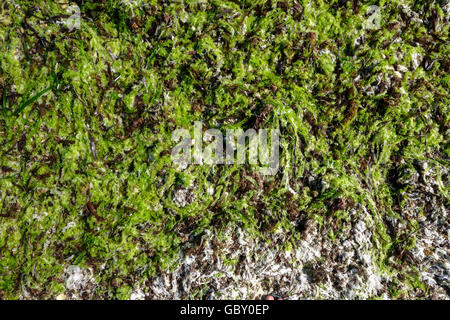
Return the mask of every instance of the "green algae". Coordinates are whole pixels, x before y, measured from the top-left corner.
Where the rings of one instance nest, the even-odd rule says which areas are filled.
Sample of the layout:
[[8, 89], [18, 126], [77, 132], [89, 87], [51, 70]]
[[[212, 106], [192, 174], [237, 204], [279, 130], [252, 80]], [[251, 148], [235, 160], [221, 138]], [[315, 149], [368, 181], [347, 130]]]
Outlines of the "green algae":
[[[387, 215], [408, 222], [401, 209], [411, 201], [404, 191], [414, 186], [400, 180], [405, 172], [417, 170], [417, 161], [426, 161], [433, 172], [448, 168], [449, 65], [448, 25], [443, 24], [442, 3], [357, 1], [358, 7], [338, 1], [216, 1], [205, 1], [77, 2], [81, 10], [81, 28], [70, 31], [59, 22], [67, 14], [62, 4], [45, 1], [19, 1], [3, 6], [0, 18], [0, 84], [2, 88], [0, 206], [0, 297], [17, 299], [25, 289], [36, 297], [53, 298], [64, 291], [64, 268], [70, 264], [93, 268], [98, 286], [90, 297], [128, 298], [134, 285], [174, 266], [186, 236], [199, 235], [206, 229], [220, 230], [225, 224], [238, 225], [255, 238], [279, 230], [294, 237], [299, 237], [292, 223], [301, 215], [315, 218], [335, 239], [355, 202], [368, 210], [374, 232], [373, 241], [380, 272], [396, 275], [403, 272], [394, 268], [389, 260], [404, 234], [388, 232], [384, 219]], [[171, 164], [171, 131], [201, 121], [211, 128], [277, 128], [282, 132], [280, 170], [276, 176], [255, 177], [250, 166], [190, 166], [182, 173]], [[381, 8], [381, 26], [374, 30], [364, 29], [366, 7], [375, 4]], [[442, 17], [427, 25], [405, 17], [400, 5], [407, 4], [431, 21], [435, 15]], [[192, 190], [190, 203], [180, 208], [173, 196], [177, 188]], [[448, 177], [437, 176], [442, 201], [448, 205]], [[405, 283], [412, 288], [424, 288], [416, 276], [409, 275]], [[393, 282], [390, 291], [393, 298], [408, 295]], [[415, 228], [415, 221], [409, 221], [405, 235]], [[423, 61], [414, 62], [418, 54]], [[297, 193], [291, 197], [289, 187]]]

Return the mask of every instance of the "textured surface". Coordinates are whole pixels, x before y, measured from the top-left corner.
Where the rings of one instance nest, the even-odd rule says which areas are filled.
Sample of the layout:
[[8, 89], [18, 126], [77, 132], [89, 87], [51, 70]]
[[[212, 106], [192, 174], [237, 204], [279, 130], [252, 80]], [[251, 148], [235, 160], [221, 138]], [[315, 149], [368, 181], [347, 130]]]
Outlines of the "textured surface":
[[[286, 298], [450, 298], [449, 199], [449, 122], [450, 48], [448, 40], [450, 5], [448, 1], [227, 1], [223, 0], [203, 1], [29, 1], [13, 0], [0, 2], [0, 244], [0, 297], [4, 299], [88, 299], [255, 298], [266, 292], [277, 292]], [[261, 176], [249, 165], [188, 166], [182, 171], [175, 169], [171, 160], [171, 132], [177, 128], [192, 128], [193, 121], [202, 121], [205, 127], [221, 129], [276, 128], [281, 132], [280, 169], [275, 176]]]

